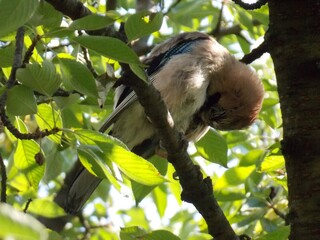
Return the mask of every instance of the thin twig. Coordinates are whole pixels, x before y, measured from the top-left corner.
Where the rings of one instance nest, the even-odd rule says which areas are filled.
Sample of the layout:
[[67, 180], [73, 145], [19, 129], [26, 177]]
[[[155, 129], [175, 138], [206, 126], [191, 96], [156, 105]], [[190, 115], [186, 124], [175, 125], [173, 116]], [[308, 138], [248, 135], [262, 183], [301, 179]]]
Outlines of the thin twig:
[[162, 14], [166, 15], [175, 7], [182, 1], [180, 0], [175, 1], [170, 7], [169, 7], [167, 11]]
[[233, 0], [234, 2], [243, 8], [247, 10], [251, 10], [258, 9], [260, 8], [268, 2], [268, 0], [259, 0], [255, 3], [251, 3], [253, 4], [246, 3], [241, 0]]
[[49, 130], [47, 129], [41, 130], [43, 131], [38, 131], [34, 133], [21, 133], [11, 122], [7, 115], [6, 116], [5, 108], [1, 106], [0, 111], [0, 119], [1, 119], [3, 124], [16, 138], [21, 139], [29, 140], [34, 139], [36, 140], [37, 139], [43, 138], [50, 135], [55, 134], [60, 131], [60, 129], [56, 127], [53, 128]]
[[41, 38], [41, 36], [39, 35], [37, 35], [33, 38], [32, 43], [25, 54], [24, 58], [22, 62], [22, 66], [25, 67], [26, 64], [28, 64], [33, 53], [35, 47], [38, 42]]
[[223, 15], [224, 3], [223, 1], [220, 9], [218, 20], [217, 23], [215, 27], [210, 34], [211, 35], [215, 36], [219, 34], [221, 29]]
[[25, 213], [27, 213], [27, 211], [31, 202], [32, 202], [32, 200], [30, 197], [27, 201], [26, 205], [23, 211]]
[[85, 229], [84, 235], [82, 239], [84, 240], [89, 238], [90, 234], [90, 228], [91, 228], [90, 226], [84, 217], [82, 212], [78, 213], [80, 214], [77, 214], [78, 217], [80, 222]]
[[16, 75], [17, 69], [21, 67], [22, 63], [22, 55], [24, 44], [24, 35], [25, 31], [23, 27], [21, 27], [17, 30], [16, 39], [16, 47], [14, 55], [14, 59], [10, 75], [6, 87], [8, 89], [12, 88], [15, 84], [16, 79]]
[[[16, 39], [16, 47], [14, 55], [14, 59], [11, 71], [8, 82], [7, 82], [5, 91], [3, 93], [0, 98], [0, 118], [3, 124], [16, 138], [21, 139], [37, 139], [42, 138], [49, 135], [57, 133], [61, 129], [55, 128], [49, 130], [45, 129], [44, 131], [40, 131], [33, 133], [21, 133], [12, 123], [6, 114], [5, 106], [6, 104], [8, 90], [14, 86], [16, 82], [16, 73], [18, 69], [22, 67], [23, 64], [22, 59], [22, 55], [24, 43], [24, 33], [25, 31], [23, 27], [21, 27], [17, 30]], [[34, 46], [29, 48], [30, 51], [27, 51], [24, 61], [28, 62], [33, 50], [35, 45], [37, 41], [32, 41]]]
[[267, 38], [265, 38], [264, 42], [261, 43], [258, 47], [254, 49], [249, 53], [244, 56], [240, 61], [246, 64], [249, 64], [255, 60], [261, 57], [264, 53], [268, 52], [269, 45], [268, 42]]
[[278, 216], [285, 221], [285, 225], [289, 225], [289, 222], [288, 215], [284, 213], [275, 207], [273, 203], [268, 203], [268, 207], [272, 209], [277, 216]]
[[87, 48], [86, 48], [82, 46], [81, 47], [82, 51], [84, 56], [84, 58], [86, 62], [86, 64], [88, 68], [94, 77], [96, 78], [98, 77], [98, 73], [96, 72], [90, 59], [89, 60], [89, 56]]
[[6, 188], [7, 178], [6, 169], [1, 153], [0, 156], [0, 163], [1, 179], [1, 202], [6, 203]]

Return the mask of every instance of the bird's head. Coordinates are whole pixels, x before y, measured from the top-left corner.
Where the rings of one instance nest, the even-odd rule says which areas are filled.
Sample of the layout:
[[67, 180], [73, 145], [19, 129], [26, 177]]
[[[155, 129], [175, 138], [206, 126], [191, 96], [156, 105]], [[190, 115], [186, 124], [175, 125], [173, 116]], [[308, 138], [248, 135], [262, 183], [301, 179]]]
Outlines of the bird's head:
[[210, 82], [207, 93], [208, 97], [201, 112], [201, 117], [204, 122], [210, 126], [218, 130], [236, 130], [245, 128], [251, 125], [256, 118], [261, 108], [264, 92], [262, 84], [256, 73], [251, 70], [248, 66], [238, 61], [231, 57], [221, 70], [219, 75], [212, 73], [212, 79]]

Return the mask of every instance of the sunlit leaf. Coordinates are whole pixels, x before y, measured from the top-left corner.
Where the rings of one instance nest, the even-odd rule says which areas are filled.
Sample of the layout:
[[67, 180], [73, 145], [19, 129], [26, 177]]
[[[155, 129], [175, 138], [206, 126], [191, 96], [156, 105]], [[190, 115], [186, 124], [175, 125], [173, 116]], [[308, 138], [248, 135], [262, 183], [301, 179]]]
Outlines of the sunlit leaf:
[[[132, 181], [131, 184], [132, 189], [136, 203], [137, 206], [152, 190], [156, 187], [154, 186], [147, 186], [143, 184], [138, 183], [134, 181]], [[157, 168], [161, 175], [165, 175], [167, 171], [168, 166], [168, 162], [160, 157], [154, 156], [148, 161], [150, 162]]]
[[116, 189], [120, 190], [121, 187], [117, 180], [116, 180], [107, 164], [104, 162], [104, 158], [101, 152], [100, 153], [97, 149], [91, 148], [88, 146], [83, 146], [78, 148], [78, 155], [81, 162], [86, 169], [92, 174], [101, 178], [105, 178], [109, 180], [113, 185]]
[[261, 162], [263, 155], [265, 152], [264, 150], [256, 149], [251, 151], [244, 156], [243, 157], [240, 162], [239, 165], [240, 166], [250, 166], [259, 162]]
[[47, 231], [45, 227], [33, 217], [29, 215], [15, 209], [7, 204], [1, 203], [0, 206], [0, 237], [3, 239], [32, 240], [43, 240], [47, 239]]
[[124, 148], [122, 144], [119, 143], [119, 141], [105, 134], [93, 131], [87, 130], [76, 130], [75, 132], [78, 136], [79, 141], [88, 144], [93, 143], [99, 147], [105, 155], [105, 158], [115, 163], [123, 173], [129, 177], [129, 178], [142, 184], [150, 186], [159, 184], [165, 181], [165, 179], [156, 169], [153, 164], [133, 153]]
[[[49, 104], [42, 104], [38, 105], [38, 113], [35, 117], [39, 127], [42, 131], [49, 130], [50, 130], [56, 127], [60, 129], [62, 128], [62, 122], [61, 115], [59, 111], [52, 108], [53, 107]], [[58, 144], [60, 144], [62, 132], [57, 132], [59, 133], [53, 134], [48, 136], [49, 139]]]
[[285, 161], [283, 156], [281, 155], [272, 155], [265, 157], [265, 158], [261, 165], [260, 170], [260, 171], [265, 172], [270, 172], [275, 171], [279, 169], [282, 169], [285, 165]]
[[33, 199], [28, 208], [28, 212], [30, 212], [34, 214], [50, 218], [62, 216], [66, 215], [65, 211], [53, 201], [48, 199]]
[[29, 88], [25, 86], [19, 85], [20, 86], [15, 86], [11, 89], [8, 92], [7, 102], [6, 104], [8, 113], [19, 116], [20, 115], [24, 115], [33, 114], [37, 113], [37, 107], [35, 98], [32, 90]]
[[37, 162], [37, 156], [40, 152], [40, 147], [38, 143], [33, 140], [18, 140], [17, 144], [17, 148], [14, 154], [14, 163], [15, 167], [21, 171], [26, 177], [29, 185], [35, 189], [37, 189], [40, 181], [42, 178], [44, 174], [45, 166], [45, 162], [41, 163]]
[[245, 181], [251, 173], [255, 170], [255, 166], [249, 166], [247, 167], [234, 167], [227, 170], [226, 171], [215, 183], [214, 186], [215, 189], [221, 189], [230, 186], [236, 186], [244, 183]]
[[127, 226], [138, 226], [138, 229], [141, 229], [142, 231], [149, 228], [149, 221], [146, 217], [146, 213], [144, 209], [138, 207], [134, 207], [122, 213], [128, 217], [130, 217], [130, 221], [128, 223], [127, 221]]

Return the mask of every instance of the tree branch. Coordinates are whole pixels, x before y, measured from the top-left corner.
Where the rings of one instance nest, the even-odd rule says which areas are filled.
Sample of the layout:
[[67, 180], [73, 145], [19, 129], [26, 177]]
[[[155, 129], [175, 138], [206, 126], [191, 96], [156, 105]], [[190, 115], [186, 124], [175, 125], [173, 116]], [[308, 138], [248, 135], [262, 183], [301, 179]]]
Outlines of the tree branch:
[[258, 47], [254, 49], [249, 53], [244, 56], [240, 61], [246, 64], [249, 64], [255, 60], [261, 57], [264, 53], [268, 52], [269, 44], [268, 38], [265, 38], [265, 39]]
[[41, 38], [41, 36], [39, 35], [37, 35], [33, 38], [32, 43], [25, 54], [23, 61], [22, 60], [22, 64], [23, 68], [26, 64], [28, 64], [33, 53], [33, 51], [36, 45]]
[[29, 198], [26, 203], [25, 207], [23, 211], [25, 213], [27, 213], [27, 211], [31, 202], [33, 201], [31, 200], [33, 199]]
[[[73, 20], [75, 20], [92, 14], [92, 13], [88, 8], [83, 5], [81, 1], [77, 0], [44, 0], [46, 1], [50, 4], [58, 11], [69, 17]], [[109, 26], [109, 27], [98, 30], [86, 31], [88, 34], [92, 35], [96, 35], [107, 36], [116, 37], [118, 36], [118, 32], [114, 29], [113, 25]]]
[[0, 156], [0, 163], [1, 179], [1, 199], [0, 201], [4, 203], [6, 203], [6, 188], [7, 178], [6, 169], [1, 153]]
[[141, 80], [130, 71], [128, 66], [124, 66], [125, 72], [121, 80], [124, 83], [133, 88], [137, 95], [140, 103], [144, 108], [146, 114], [150, 119], [157, 130], [163, 145], [167, 151], [168, 155], [168, 160], [174, 167], [179, 178], [183, 191], [181, 195], [182, 199], [193, 204], [206, 221], [209, 233], [217, 240], [228, 240], [239, 239], [234, 232], [213, 195], [213, 188], [211, 180], [208, 176], [204, 180], [199, 167], [194, 165], [187, 152], [188, 143], [180, 133], [175, 128], [169, 115], [165, 105], [158, 91], [151, 85]]
[[45, 137], [50, 135], [55, 134], [60, 131], [60, 129], [56, 127], [53, 128], [49, 130], [47, 129], [42, 130], [44, 131], [37, 131], [34, 133], [21, 133], [11, 122], [5, 112], [5, 110], [4, 106], [1, 106], [0, 109], [0, 118], [4, 126], [18, 139], [23, 139], [27, 140], [44, 138]]
[[233, 0], [233, 2], [234, 2], [243, 8], [247, 10], [251, 10], [258, 9], [260, 8], [268, 2], [268, 0], [259, 0], [255, 3], [249, 4], [250, 3], [246, 3], [241, 0]]
[[223, 15], [224, 3], [223, 1], [220, 9], [218, 20], [217, 23], [215, 27], [210, 34], [211, 35], [215, 36], [219, 34], [221, 30], [222, 21]]
[[[0, 98], [0, 118], [3, 124], [16, 138], [21, 139], [37, 139], [42, 138], [49, 135], [57, 133], [61, 129], [55, 128], [49, 130], [45, 129], [44, 131], [38, 131], [34, 133], [21, 133], [11, 122], [6, 114], [5, 107], [7, 98], [8, 90], [13, 87], [16, 83], [16, 73], [18, 69], [22, 67], [23, 62], [22, 61], [22, 55], [24, 44], [24, 33], [25, 31], [23, 27], [21, 27], [17, 30], [16, 39], [16, 47], [14, 55], [14, 59], [9, 79], [6, 84], [5, 90]], [[28, 56], [31, 56], [33, 50], [36, 43], [34, 40], [35, 43], [30, 46], [30, 53], [28, 50], [25, 57], [25, 61], [29, 61]]]
[[[21, 67], [22, 63], [22, 54], [24, 46], [24, 35], [25, 31], [23, 27], [21, 27], [17, 30], [16, 39], [16, 46], [14, 54], [14, 59], [11, 71], [8, 82], [7, 81], [6, 88], [8, 89], [12, 88], [15, 84], [16, 80], [16, 75], [17, 69]], [[2, 97], [5, 99], [6, 99], [6, 95], [5, 93]]]

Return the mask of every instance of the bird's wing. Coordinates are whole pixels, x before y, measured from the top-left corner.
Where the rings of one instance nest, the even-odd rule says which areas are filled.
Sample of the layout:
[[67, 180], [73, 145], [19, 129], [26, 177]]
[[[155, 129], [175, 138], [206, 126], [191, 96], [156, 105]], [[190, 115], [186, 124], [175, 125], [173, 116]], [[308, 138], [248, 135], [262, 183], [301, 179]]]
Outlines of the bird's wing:
[[[162, 67], [168, 63], [168, 62], [173, 56], [190, 52], [194, 43], [201, 40], [209, 39], [208, 35], [197, 32], [187, 33], [181, 34], [176, 37], [172, 38], [156, 47], [144, 61], [144, 63], [148, 65], [146, 72], [151, 83], [153, 83], [155, 79], [154, 77], [158, 71], [160, 71]], [[138, 99], [134, 91], [129, 87], [125, 87], [119, 97], [116, 107], [112, 113], [108, 117], [100, 129], [101, 133], [102, 132], [106, 131], [116, 120], [119, 115], [133, 103]]]

